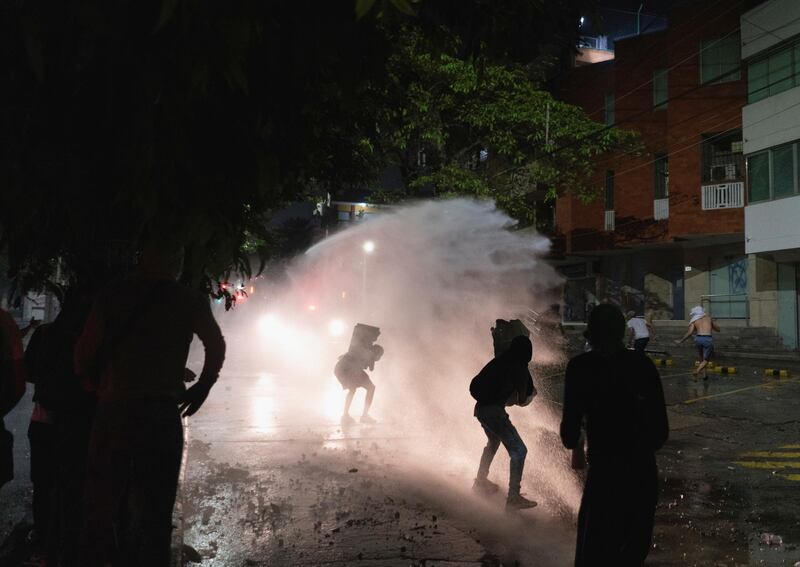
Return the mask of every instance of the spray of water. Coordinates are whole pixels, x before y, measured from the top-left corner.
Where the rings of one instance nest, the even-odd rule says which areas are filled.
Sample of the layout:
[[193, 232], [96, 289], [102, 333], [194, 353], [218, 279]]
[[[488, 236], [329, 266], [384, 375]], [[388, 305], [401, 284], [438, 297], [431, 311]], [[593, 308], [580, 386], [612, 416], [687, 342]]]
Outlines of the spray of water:
[[[353, 325], [358, 322], [379, 326], [385, 354], [371, 375], [377, 387], [372, 414], [386, 427], [409, 439], [408, 467], [469, 487], [486, 437], [472, 414], [474, 402], [467, 391], [470, 380], [493, 355], [490, 329], [497, 318], [518, 318], [530, 308], [542, 313], [552, 302], [560, 277], [542, 258], [549, 249], [549, 240], [532, 232], [511, 230], [513, 221], [489, 202], [455, 199], [403, 206], [322, 241], [292, 263], [286, 283], [268, 288], [265, 301], [252, 300], [232, 318], [222, 318], [226, 325], [249, 329], [246, 359], [296, 387], [296, 393], [274, 403], [294, 408], [290, 414], [307, 426], [319, 422], [338, 423], [345, 395], [332, 373], [337, 357], [346, 351]], [[508, 411], [530, 450], [522, 489], [555, 512], [575, 512], [580, 496], [579, 484], [568, 466], [568, 456], [558, 440], [559, 407], [545, 400], [561, 383], [561, 377], [537, 379], [540, 395], [531, 406]], [[508, 457], [501, 447], [493, 465], [492, 478], [504, 487], [507, 483]], [[547, 345], [534, 339], [535, 361], [543, 362], [556, 355]], [[353, 405], [355, 415], [360, 414], [361, 393]]]

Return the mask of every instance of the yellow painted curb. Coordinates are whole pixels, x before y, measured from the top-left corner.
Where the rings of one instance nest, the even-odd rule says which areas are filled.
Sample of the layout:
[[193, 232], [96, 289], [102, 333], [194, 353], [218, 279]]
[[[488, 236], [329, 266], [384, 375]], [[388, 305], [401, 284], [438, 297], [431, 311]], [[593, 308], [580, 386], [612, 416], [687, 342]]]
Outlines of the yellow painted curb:
[[764, 370], [764, 376], [775, 376], [779, 377], [784, 378], [790, 377], [791, 375], [790, 371], [786, 369], [778, 369], [768, 368]]

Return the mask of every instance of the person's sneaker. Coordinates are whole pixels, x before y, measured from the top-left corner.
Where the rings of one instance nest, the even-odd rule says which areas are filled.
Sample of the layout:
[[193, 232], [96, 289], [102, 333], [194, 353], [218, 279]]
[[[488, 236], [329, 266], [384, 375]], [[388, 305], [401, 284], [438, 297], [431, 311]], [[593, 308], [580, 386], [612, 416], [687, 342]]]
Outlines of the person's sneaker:
[[348, 414], [346, 414], [342, 416], [341, 421], [341, 425], [351, 425], [355, 423], [355, 419], [351, 416]]
[[374, 424], [378, 422], [373, 418], [367, 414], [365, 414], [361, 416], [360, 421], [362, 424]]
[[499, 485], [492, 482], [487, 479], [480, 480], [476, 479], [473, 485], [473, 490], [482, 494], [491, 494], [495, 493], [499, 491]]
[[516, 509], [516, 510], [532, 508], [537, 506], [537, 502], [533, 500], [528, 499], [518, 494], [513, 496], [508, 496], [506, 504], [506, 509]]

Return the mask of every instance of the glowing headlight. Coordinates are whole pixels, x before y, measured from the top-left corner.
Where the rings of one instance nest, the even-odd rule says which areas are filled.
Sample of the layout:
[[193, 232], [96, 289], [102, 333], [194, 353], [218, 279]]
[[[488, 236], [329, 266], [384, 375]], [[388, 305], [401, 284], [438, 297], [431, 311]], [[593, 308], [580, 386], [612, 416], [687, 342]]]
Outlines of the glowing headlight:
[[337, 337], [342, 335], [346, 330], [347, 326], [342, 320], [338, 319], [334, 319], [329, 322], [329, 330], [332, 336]]

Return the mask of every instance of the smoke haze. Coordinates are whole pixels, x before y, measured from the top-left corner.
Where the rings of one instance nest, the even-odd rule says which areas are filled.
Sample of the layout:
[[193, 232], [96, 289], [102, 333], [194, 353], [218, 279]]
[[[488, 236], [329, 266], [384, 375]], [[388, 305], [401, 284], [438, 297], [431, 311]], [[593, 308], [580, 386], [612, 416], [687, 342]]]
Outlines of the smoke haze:
[[[370, 436], [369, 426], [338, 427], [345, 395], [332, 372], [338, 356], [346, 352], [354, 323], [379, 326], [385, 354], [370, 374], [377, 388], [372, 413], [383, 438], [396, 438], [404, 448], [403, 465], [414, 474], [427, 475], [460, 491], [469, 490], [486, 438], [472, 412], [474, 404], [468, 390], [471, 378], [493, 357], [491, 329], [496, 319], [524, 318], [529, 309], [543, 313], [555, 300], [560, 277], [543, 259], [550, 246], [548, 239], [531, 231], [512, 231], [513, 221], [490, 202], [456, 199], [401, 206], [340, 232], [318, 244], [292, 263], [287, 280], [280, 284], [258, 279], [256, 293], [233, 313], [218, 315], [229, 342], [228, 367], [277, 384], [273, 400], [253, 404], [253, 414], [273, 413], [276, 417], [254, 416], [264, 424], [264, 433], [280, 427], [321, 428], [330, 440]], [[547, 399], [562, 386], [562, 377], [533, 374], [539, 395], [529, 407], [508, 409], [529, 450], [522, 490], [540, 502], [540, 509], [554, 516], [569, 516], [577, 510], [581, 490], [557, 435], [561, 407]], [[500, 448], [489, 476], [505, 490], [508, 476], [508, 454]], [[553, 362], [559, 353], [534, 337], [534, 363]], [[361, 413], [363, 390], [359, 390], [350, 413], [356, 417]], [[367, 241], [375, 248], [365, 251]]]

